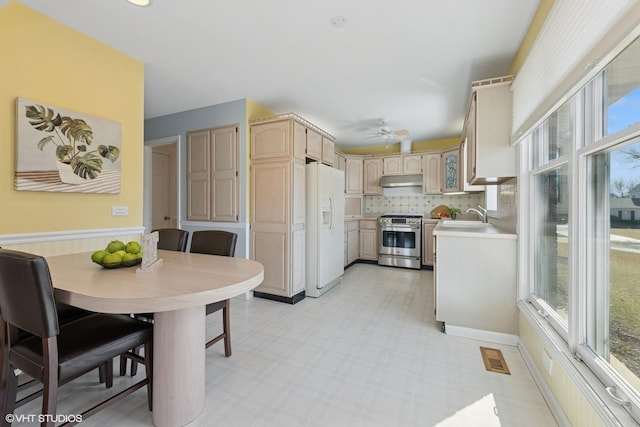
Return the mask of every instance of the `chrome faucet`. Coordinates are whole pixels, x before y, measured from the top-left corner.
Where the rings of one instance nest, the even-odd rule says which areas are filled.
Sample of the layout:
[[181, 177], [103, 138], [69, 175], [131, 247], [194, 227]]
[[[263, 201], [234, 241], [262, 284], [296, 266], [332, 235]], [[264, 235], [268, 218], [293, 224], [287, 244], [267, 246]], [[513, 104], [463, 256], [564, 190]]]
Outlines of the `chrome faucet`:
[[472, 208], [467, 209], [465, 212], [466, 213], [472, 212], [478, 215], [481, 219], [483, 223], [487, 223], [488, 222], [487, 209], [484, 208], [480, 205], [478, 205], [478, 209]]

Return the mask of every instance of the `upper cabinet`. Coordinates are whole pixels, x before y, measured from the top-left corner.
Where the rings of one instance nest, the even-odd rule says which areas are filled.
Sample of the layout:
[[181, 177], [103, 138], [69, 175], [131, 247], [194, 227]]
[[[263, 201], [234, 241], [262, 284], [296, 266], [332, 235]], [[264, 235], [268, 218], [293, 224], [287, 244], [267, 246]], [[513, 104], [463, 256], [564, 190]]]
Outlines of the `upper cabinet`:
[[346, 158], [340, 153], [336, 151], [335, 153], [334, 151], [334, 168], [341, 170], [344, 172], [346, 168]]
[[460, 147], [455, 148], [442, 152], [442, 168], [441, 177], [442, 191], [443, 193], [454, 192], [458, 192], [462, 191], [461, 186], [461, 168]]
[[403, 174], [402, 161], [402, 156], [388, 156], [383, 158], [383, 175], [399, 175]]
[[388, 156], [383, 157], [383, 175], [399, 175], [418, 174], [422, 173], [422, 156], [419, 154], [404, 154], [406, 155]]
[[383, 159], [379, 157], [375, 158], [365, 158], [363, 161], [363, 194], [368, 195], [382, 195], [383, 191], [380, 185], [380, 177], [382, 176], [383, 168]]
[[238, 221], [238, 144], [237, 139], [238, 129], [237, 125], [232, 125], [187, 133], [187, 219], [192, 220], [233, 222]]
[[509, 76], [495, 79], [473, 82], [467, 117], [463, 132], [463, 138], [466, 142], [467, 169], [466, 173], [469, 184], [499, 184], [517, 176], [517, 161], [516, 148], [510, 145], [512, 117], [512, 96], [509, 88], [514, 77]]
[[363, 158], [346, 158], [345, 171], [345, 193], [350, 194], [363, 194]]
[[255, 120], [251, 124], [251, 160], [275, 159], [280, 158], [305, 160], [307, 158], [333, 166], [334, 160], [335, 141], [333, 137], [302, 118], [294, 114], [285, 114], [285, 115]]
[[423, 193], [428, 194], [438, 194], [442, 193], [441, 176], [441, 169], [442, 157], [440, 152], [435, 152], [433, 153], [427, 153], [423, 155], [424, 170], [423, 179]]

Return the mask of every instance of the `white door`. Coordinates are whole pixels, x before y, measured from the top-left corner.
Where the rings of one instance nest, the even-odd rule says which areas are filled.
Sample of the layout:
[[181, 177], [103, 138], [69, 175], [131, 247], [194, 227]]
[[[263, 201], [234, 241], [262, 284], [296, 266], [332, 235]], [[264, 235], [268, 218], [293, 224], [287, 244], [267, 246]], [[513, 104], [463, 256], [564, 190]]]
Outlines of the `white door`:
[[176, 194], [175, 151], [176, 147], [173, 145], [154, 147], [152, 154], [152, 229], [167, 228], [173, 228], [177, 227], [177, 198]]

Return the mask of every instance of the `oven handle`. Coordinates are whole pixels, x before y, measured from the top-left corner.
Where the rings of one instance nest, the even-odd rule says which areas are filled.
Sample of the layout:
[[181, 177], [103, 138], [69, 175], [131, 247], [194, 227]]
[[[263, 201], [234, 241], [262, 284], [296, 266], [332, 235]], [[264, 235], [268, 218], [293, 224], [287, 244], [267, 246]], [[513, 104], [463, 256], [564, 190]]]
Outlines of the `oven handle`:
[[420, 229], [420, 225], [413, 225], [397, 226], [393, 226], [383, 225], [385, 226], [381, 226], [381, 231], [393, 231], [391, 232], [400, 231], [405, 231], [403, 232], [410, 231], [418, 230]]

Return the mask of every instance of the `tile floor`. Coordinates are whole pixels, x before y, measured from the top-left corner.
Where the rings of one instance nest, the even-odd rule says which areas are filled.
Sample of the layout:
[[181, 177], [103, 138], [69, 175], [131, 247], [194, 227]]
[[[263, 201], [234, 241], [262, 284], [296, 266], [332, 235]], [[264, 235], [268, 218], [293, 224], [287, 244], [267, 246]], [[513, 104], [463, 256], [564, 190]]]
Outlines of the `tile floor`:
[[[557, 426], [516, 348], [449, 336], [441, 333], [433, 315], [432, 272], [380, 267], [368, 264], [356, 264], [346, 271], [343, 283], [317, 299], [308, 298], [293, 306], [256, 298], [248, 301], [241, 297], [232, 299], [232, 335], [233, 357], [226, 359], [221, 343], [209, 349], [206, 358], [206, 400], [204, 412], [191, 426], [250, 427], [285, 427], [506, 426]], [[146, 406], [146, 393], [142, 390], [83, 422], [80, 426], [151, 426], [151, 417]], [[97, 373], [91, 373], [63, 387], [59, 400], [59, 414], [74, 414], [105, 391], [97, 382]], [[512, 374], [504, 375], [485, 371], [479, 348], [482, 345], [501, 349]], [[39, 399], [18, 410], [16, 414], [38, 414], [40, 404]], [[211, 336], [220, 323], [219, 316], [213, 315], [207, 320]], [[132, 379], [116, 377], [114, 387], [121, 387]], [[30, 424], [13, 422], [15, 427]]]

